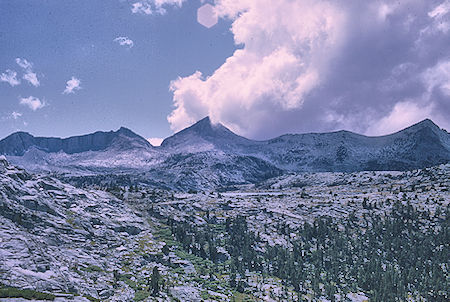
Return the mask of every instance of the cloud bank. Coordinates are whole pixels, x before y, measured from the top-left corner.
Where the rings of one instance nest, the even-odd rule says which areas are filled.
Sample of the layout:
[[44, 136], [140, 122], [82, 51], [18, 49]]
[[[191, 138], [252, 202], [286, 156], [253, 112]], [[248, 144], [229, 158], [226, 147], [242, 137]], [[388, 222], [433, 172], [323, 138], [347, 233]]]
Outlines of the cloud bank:
[[215, 9], [218, 17], [232, 20], [231, 31], [238, 49], [212, 75], [205, 75], [198, 71], [189, 76], [174, 80], [170, 86], [173, 93], [174, 110], [168, 117], [172, 130], [177, 131], [208, 115], [213, 121], [222, 123], [240, 134], [255, 138], [266, 138], [289, 132], [325, 131], [344, 129], [375, 135], [386, 134], [427, 117], [450, 130], [450, 54], [446, 50], [450, 44], [450, 1], [406, 0], [402, 2], [342, 0], [331, 1], [311, 0], [216, 0]]

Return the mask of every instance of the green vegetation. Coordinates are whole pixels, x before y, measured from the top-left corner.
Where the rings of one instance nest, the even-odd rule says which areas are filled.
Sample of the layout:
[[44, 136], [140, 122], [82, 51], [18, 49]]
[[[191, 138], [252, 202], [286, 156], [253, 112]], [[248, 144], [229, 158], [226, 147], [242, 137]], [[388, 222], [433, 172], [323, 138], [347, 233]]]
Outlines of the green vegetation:
[[87, 267], [82, 267], [81, 270], [88, 272], [101, 272], [104, 270], [98, 266], [94, 265], [90, 265]]
[[246, 294], [238, 292], [234, 292], [233, 295], [232, 301], [235, 302], [252, 302], [256, 300], [252, 298], [252, 297]]
[[200, 297], [204, 300], [207, 300], [211, 297], [208, 292], [209, 291], [202, 291], [200, 296], [202, 296]]
[[[383, 219], [373, 213], [366, 215], [361, 222], [351, 216], [348, 220], [337, 222], [327, 218], [318, 219], [312, 224], [305, 224], [297, 230], [291, 230], [288, 226], [280, 224], [277, 229], [281, 235], [296, 233], [296, 239], [291, 241], [289, 250], [284, 246], [267, 246], [256, 235], [249, 231], [244, 216], [226, 220], [224, 227], [200, 227], [184, 222], [169, 221], [171, 230], [181, 247], [176, 253], [181, 258], [191, 261], [200, 275], [208, 274], [217, 276], [216, 272], [230, 277], [227, 287], [236, 290], [235, 300], [243, 300], [248, 281], [246, 271], [254, 272], [263, 277], [276, 277], [280, 279], [284, 288], [288, 286], [297, 292], [299, 297], [317, 299], [323, 296], [334, 302], [336, 293], [344, 295], [361, 291], [368, 295], [371, 301], [403, 301], [410, 297], [432, 301], [448, 301], [450, 289], [448, 283], [448, 278], [450, 230], [449, 211], [440, 210], [438, 215], [431, 219], [428, 212], [419, 212], [409, 204], [403, 205], [399, 201], [393, 205], [392, 213]], [[218, 246], [224, 247], [231, 257], [231, 261], [227, 261], [227, 265], [219, 261]], [[196, 277], [207, 288], [213, 290], [215, 283]], [[217, 239], [220, 231], [225, 240]]]
[[118, 277], [118, 280], [122, 281], [127, 284], [127, 285], [133, 289], [138, 289], [137, 283], [135, 281], [131, 280], [132, 276], [131, 274], [123, 274]]
[[153, 295], [157, 295], [160, 289], [160, 285], [161, 279], [159, 271], [157, 267], [155, 266], [153, 269], [151, 279], [151, 287]]
[[0, 298], [22, 298], [30, 300], [33, 299], [44, 300], [48, 300], [53, 301], [55, 298], [55, 296], [51, 294], [47, 293], [38, 292], [33, 290], [27, 289], [21, 289], [10, 287], [3, 287], [5, 288], [0, 288]]
[[150, 292], [142, 290], [137, 290], [135, 294], [134, 301], [142, 301], [148, 298], [151, 294]]

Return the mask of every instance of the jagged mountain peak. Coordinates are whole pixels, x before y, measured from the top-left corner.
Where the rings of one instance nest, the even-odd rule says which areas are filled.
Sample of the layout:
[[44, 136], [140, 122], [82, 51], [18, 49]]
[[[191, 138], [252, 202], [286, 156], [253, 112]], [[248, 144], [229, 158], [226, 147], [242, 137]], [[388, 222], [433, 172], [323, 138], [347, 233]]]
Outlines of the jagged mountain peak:
[[436, 131], [440, 131], [441, 130], [439, 126], [435, 124], [432, 120], [427, 118], [400, 131], [398, 132], [407, 131], [416, 131], [421, 129], [428, 128]]
[[207, 116], [199, 120], [191, 126], [198, 125], [207, 125], [211, 126], [212, 124], [211, 120], [209, 116]]
[[208, 116], [200, 120], [191, 126], [179, 132], [179, 133], [186, 132], [194, 132], [202, 136], [214, 136], [233, 135], [238, 136], [220, 123], [215, 123], [211, 122], [211, 120]]
[[390, 135], [384, 137], [392, 137], [401, 138], [412, 137], [411, 140], [413, 140], [416, 145], [422, 144], [424, 148], [431, 148], [432, 145], [438, 145], [443, 148], [448, 150], [450, 153], [450, 135], [446, 130], [442, 129], [430, 119], [425, 119], [404, 129]]
[[115, 133], [120, 134], [122, 134], [128, 136], [133, 136], [133, 137], [138, 136], [140, 135], [137, 135], [137, 134], [128, 128], [121, 126], [123, 127], [121, 127], [116, 131], [115, 132]]
[[146, 139], [139, 135], [134, 132], [128, 128], [124, 127], [120, 127], [117, 131], [114, 132], [115, 134], [122, 135], [129, 138], [134, 139], [142, 145], [146, 146], [153, 147]]
[[427, 126], [438, 127], [431, 119], [427, 118], [415, 124], [416, 125], [422, 125]]
[[[153, 148], [148, 141], [124, 126], [115, 131], [103, 132], [99, 131], [91, 134], [63, 139], [35, 137], [25, 132], [18, 132], [0, 141], [0, 154], [5, 154], [11, 163], [36, 171], [45, 170], [84, 173], [109, 173], [113, 171], [149, 171], [155, 171], [154, 179], [162, 178], [170, 182], [179, 175], [187, 175], [191, 172], [196, 173], [207, 166], [209, 170], [201, 170], [210, 178], [222, 173], [225, 181], [235, 179], [233, 172], [239, 171], [247, 175], [240, 180], [251, 181], [259, 172], [256, 167], [289, 171], [350, 171], [373, 170], [404, 170], [432, 166], [450, 161], [450, 134], [428, 119], [424, 120], [401, 131], [385, 136], [371, 137], [343, 130], [327, 133], [288, 134], [266, 141], [255, 141], [237, 135], [220, 123], [214, 123], [209, 117], [205, 117], [191, 126], [164, 140], [161, 146]], [[159, 174], [163, 171], [169, 175], [165, 178]], [[58, 154], [62, 151], [67, 154]]]
[[172, 136], [164, 140], [161, 146], [164, 147], [181, 147], [193, 143], [199, 143], [215, 145], [227, 145], [231, 143], [238, 144], [249, 142], [249, 140], [236, 134], [220, 123], [213, 123], [209, 117], [205, 117], [194, 124], [176, 133]]

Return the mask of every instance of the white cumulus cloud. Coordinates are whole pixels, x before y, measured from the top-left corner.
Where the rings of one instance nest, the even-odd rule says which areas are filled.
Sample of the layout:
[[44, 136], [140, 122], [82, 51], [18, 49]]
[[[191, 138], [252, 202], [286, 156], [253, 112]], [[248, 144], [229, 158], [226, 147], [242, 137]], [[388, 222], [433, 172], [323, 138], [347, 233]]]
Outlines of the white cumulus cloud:
[[23, 75], [23, 79], [27, 81], [34, 86], [37, 87], [41, 84], [40, 83], [37, 77], [36, 73], [31, 72], [27, 72], [27, 73]]
[[373, 121], [372, 126], [365, 132], [370, 135], [379, 135], [388, 134], [406, 127], [418, 122], [426, 118], [432, 118], [439, 126], [450, 129], [450, 121], [446, 115], [445, 111], [439, 109], [438, 103], [440, 99], [447, 99], [443, 102], [448, 102], [450, 95], [450, 60], [444, 60], [427, 69], [417, 76], [419, 80], [425, 88], [421, 96], [413, 99], [409, 99], [395, 103], [391, 111], [385, 116]]
[[63, 94], [68, 94], [75, 93], [76, 89], [77, 90], [83, 89], [81, 87], [81, 80], [76, 78], [77, 77], [72, 76], [72, 78], [66, 82], [66, 87], [64, 91], [63, 90]]
[[42, 108], [46, 105], [45, 102], [46, 101], [41, 101], [40, 99], [36, 97], [30, 96], [31, 97], [24, 98], [20, 98], [20, 102], [18, 102], [22, 105], [28, 106], [31, 110], [35, 111]]
[[235, 51], [233, 55], [209, 77], [198, 71], [189, 77], [180, 78], [172, 82], [171, 87], [175, 109], [168, 118], [172, 128], [176, 132], [208, 114], [213, 121], [220, 121], [242, 134], [248, 134], [255, 125], [260, 124], [276, 111], [286, 111], [302, 107], [305, 98], [314, 88], [318, 86], [326, 75], [326, 69], [331, 59], [340, 46], [345, 19], [345, 15], [338, 6], [323, 1], [305, 0], [294, 1], [286, 0], [275, 1], [265, 0], [250, 0], [238, 1], [225, 0], [216, 2], [216, 10], [220, 17], [234, 19], [231, 30], [234, 35], [235, 43], [244, 47]]
[[160, 146], [164, 139], [162, 138], [148, 138], [147, 140], [151, 145], [156, 146]]
[[372, 135], [384, 135], [392, 133], [403, 129], [413, 124], [430, 117], [431, 113], [433, 109], [433, 104], [429, 104], [422, 106], [412, 101], [403, 101], [395, 104], [391, 112], [386, 116], [382, 118], [373, 125], [365, 134]]
[[[398, 126], [425, 117], [430, 118], [437, 122], [446, 120], [441, 117], [450, 116], [450, 108], [448, 100], [448, 46], [450, 42], [447, 26], [450, 19], [449, 0], [434, 1], [420, 0], [391, 1], [379, 0], [370, 2], [355, 0], [214, 0], [214, 11], [220, 18], [231, 20], [231, 29], [237, 49], [224, 63], [210, 75], [194, 70], [191, 75], [173, 80], [170, 86], [173, 96], [174, 109], [168, 117], [172, 130], [177, 131], [208, 115], [214, 122], [220, 122], [240, 134], [253, 138], [268, 138], [288, 132], [327, 131], [345, 129], [363, 133], [381, 133], [398, 130]], [[407, 115], [398, 125], [393, 122], [402, 111]]]
[[155, 14], [163, 14], [167, 13], [165, 8], [170, 6], [181, 7], [182, 5], [186, 0], [141, 0], [132, 4], [131, 11], [136, 14], [144, 14], [148, 15]]
[[13, 87], [20, 84], [20, 80], [17, 79], [17, 72], [7, 69], [4, 73], [0, 74], [0, 81], [9, 83]]
[[25, 59], [21, 58], [16, 58], [16, 62], [23, 70], [24, 68], [24, 74], [22, 78], [27, 81], [32, 85], [36, 87], [40, 86], [40, 81], [38, 80], [37, 75], [33, 70], [33, 64]]
[[118, 43], [122, 46], [125, 46], [131, 48], [134, 46], [134, 42], [130, 39], [127, 37], [122, 36], [114, 39], [113, 41]]

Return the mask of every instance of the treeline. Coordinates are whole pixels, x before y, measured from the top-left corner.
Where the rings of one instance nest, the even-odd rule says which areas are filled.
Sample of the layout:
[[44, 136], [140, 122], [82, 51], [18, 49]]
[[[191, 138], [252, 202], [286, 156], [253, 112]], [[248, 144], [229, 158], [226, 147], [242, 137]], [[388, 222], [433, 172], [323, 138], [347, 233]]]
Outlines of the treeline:
[[449, 221], [449, 210], [441, 211], [432, 218], [428, 212], [418, 212], [410, 204], [404, 205], [398, 202], [394, 206], [391, 214], [383, 218], [369, 214], [362, 225], [356, 222], [354, 217], [346, 221], [335, 222], [328, 218], [318, 219], [311, 224], [306, 223], [298, 230], [288, 230], [283, 226], [280, 231], [286, 234], [285, 239], [295, 234], [288, 247], [279, 245], [271, 246], [263, 243], [259, 236], [249, 231], [245, 217], [238, 217], [227, 220], [224, 226], [216, 227], [198, 227], [188, 223], [170, 221], [172, 232], [186, 250], [198, 256], [217, 262], [219, 258], [217, 250], [218, 246], [224, 247], [231, 258], [231, 263], [228, 267], [230, 285], [242, 292], [246, 285], [245, 273], [249, 271], [258, 272], [265, 276], [275, 276], [283, 280], [284, 284], [292, 286], [300, 297], [309, 293], [316, 298], [327, 297], [330, 301], [335, 301], [335, 294], [345, 295], [362, 291], [373, 301], [405, 301], [408, 296], [425, 298], [429, 301], [449, 301], [449, 287], [448, 276], [450, 248]]

